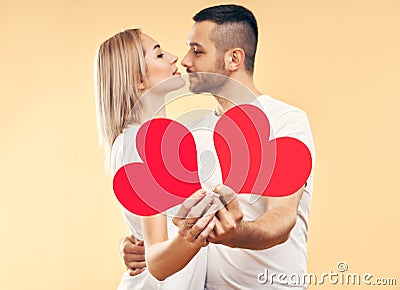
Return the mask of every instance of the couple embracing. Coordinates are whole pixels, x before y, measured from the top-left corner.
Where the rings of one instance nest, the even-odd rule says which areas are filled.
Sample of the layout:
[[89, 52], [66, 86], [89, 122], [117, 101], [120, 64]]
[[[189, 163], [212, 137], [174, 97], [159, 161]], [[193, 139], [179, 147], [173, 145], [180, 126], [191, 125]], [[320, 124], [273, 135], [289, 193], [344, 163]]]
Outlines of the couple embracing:
[[[254, 202], [249, 202], [249, 194], [238, 194], [222, 183], [221, 172], [218, 168], [202, 181], [203, 188], [212, 189], [212, 193], [203, 189], [194, 193], [188, 201], [165, 212], [147, 217], [138, 216], [121, 207], [132, 236], [123, 239], [123, 254], [128, 270], [123, 276], [117, 289], [305, 289], [308, 285], [291, 283], [284, 279], [295, 273], [301, 276], [306, 274], [306, 246], [309, 211], [313, 185], [311, 173], [304, 185], [291, 195], [283, 197], [270, 197], [262, 196]], [[130, 29], [115, 35], [101, 44], [96, 56], [96, 101], [100, 139], [106, 150], [106, 158], [114, 174], [127, 163], [142, 161], [136, 149], [135, 138], [141, 125], [152, 118], [165, 116], [165, 95], [184, 86], [185, 81], [177, 70], [178, 57], [164, 50], [152, 37], [137, 29]], [[195, 22], [187, 39], [188, 51], [181, 62], [189, 76], [190, 91], [194, 93], [212, 92], [216, 100], [216, 110], [195, 122], [195, 128], [212, 128], [224, 113], [235, 106], [235, 101], [225, 97], [218, 92], [227, 91], [227, 78], [246, 88], [262, 108], [269, 120], [274, 137], [293, 137], [305, 143], [314, 159], [314, 147], [310, 126], [306, 115], [302, 110], [263, 94], [257, 90], [253, 80], [254, 63], [258, 39], [258, 27], [253, 13], [244, 7], [236, 5], [220, 5], [203, 9], [192, 18]], [[207, 150], [215, 152], [212, 136], [206, 129], [202, 134], [193, 133], [198, 153]], [[274, 275], [276, 280], [261, 279], [259, 275]]]

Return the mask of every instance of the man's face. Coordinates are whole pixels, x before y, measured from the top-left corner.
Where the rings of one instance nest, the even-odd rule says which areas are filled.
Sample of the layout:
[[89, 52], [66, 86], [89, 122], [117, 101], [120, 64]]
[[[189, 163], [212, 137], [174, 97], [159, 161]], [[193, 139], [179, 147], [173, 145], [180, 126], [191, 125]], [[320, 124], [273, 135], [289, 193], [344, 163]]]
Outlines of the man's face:
[[215, 44], [210, 38], [212, 30], [218, 25], [210, 21], [203, 21], [201, 22], [196, 22], [193, 26], [187, 40], [189, 50], [183, 59], [181, 63], [189, 74], [190, 86], [190, 90], [195, 93], [208, 92], [213, 92], [224, 83], [221, 81], [225, 78], [207, 74], [197, 74], [200, 73], [210, 73], [226, 75], [229, 73], [224, 67], [224, 58], [223, 54], [217, 52]]

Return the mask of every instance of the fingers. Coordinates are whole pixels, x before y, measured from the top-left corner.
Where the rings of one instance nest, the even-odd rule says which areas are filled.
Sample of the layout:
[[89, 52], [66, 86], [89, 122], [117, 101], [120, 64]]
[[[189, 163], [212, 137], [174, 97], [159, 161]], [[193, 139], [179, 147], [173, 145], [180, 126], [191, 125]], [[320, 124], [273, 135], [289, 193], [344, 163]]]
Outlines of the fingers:
[[[132, 235], [128, 237], [125, 237], [121, 243], [121, 247], [122, 257], [127, 268], [131, 268], [131, 270], [144, 268], [146, 266], [145, 257], [145, 252], [144, 241], [140, 240], [138, 240]], [[133, 241], [137, 241], [134, 244]]]
[[206, 195], [206, 191], [204, 189], [200, 189], [193, 194], [183, 202], [176, 216], [177, 217], [183, 218], [186, 217], [189, 212], [193, 206], [194, 206]]
[[[145, 251], [144, 245], [144, 241], [137, 240], [132, 234], [131, 236], [125, 237], [121, 242], [120, 247], [121, 255], [124, 259], [124, 261], [126, 261], [127, 255], [144, 255]], [[137, 241], [134, 244], [133, 241]], [[134, 256], [129, 256], [129, 258], [130, 258]]]
[[135, 244], [129, 241], [130, 242], [124, 243], [122, 250], [122, 254], [124, 255], [131, 254], [144, 255], [145, 253], [144, 241], [140, 241]]
[[126, 265], [126, 266], [131, 269], [142, 269], [146, 267], [146, 261], [142, 261], [138, 262], [136, 261], [132, 261], [124, 264]]
[[243, 219], [243, 214], [240, 207], [238, 211], [229, 211], [225, 209], [219, 210], [216, 214], [216, 218], [217, 216], [218, 220], [215, 227], [214, 233], [218, 236], [222, 237], [234, 231]]
[[239, 228], [243, 218], [243, 213], [241, 209], [240, 204], [237, 198], [237, 194], [230, 188], [226, 186], [222, 185], [217, 185], [213, 191], [217, 194], [219, 194], [219, 198], [215, 198], [212, 203], [217, 206], [218, 210], [215, 215], [216, 219], [215, 224], [212, 231], [208, 235], [207, 241], [214, 243], [227, 243], [233, 240]]
[[144, 270], [145, 272], [145, 268], [141, 268], [143, 269], [129, 269], [128, 271], [130, 276], [135, 276], [143, 272]]
[[214, 216], [216, 214], [219, 209], [219, 205], [215, 203], [214, 202], [215, 198], [214, 198], [208, 209], [204, 214], [203, 217], [210, 216], [208, 215], [212, 215]]
[[214, 196], [213, 194], [209, 194], [204, 197], [194, 206], [191, 209], [187, 215], [187, 217], [191, 218], [194, 217], [200, 217], [202, 216], [204, 212], [208, 210], [214, 198]]
[[128, 252], [128, 245], [134, 244], [132, 242], [129, 238], [130, 237], [124, 237], [121, 241], [119, 247], [121, 255], [122, 255], [127, 252]]
[[208, 241], [207, 239], [210, 234], [213, 230], [217, 220], [213, 215], [211, 220], [204, 229], [197, 237], [196, 242], [202, 246], [206, 246], [208, 245]]
[[125, 264], [132, 262], [140, 262], [145, 261], [145, 255], [143, 254], [127, 254], [123, 256], [123, 257]]
[[214, 225], [214, 230], [210, 232], [208, 237], [207, 240], [207, 241], [211, 241], [216, 239], [217, 236], [216, 236], [215, 232], [214, 234], [215, 227]]
[[227, 222], [226, 218], [229, 218], [228, 213], [232, 219], [236, 222], [240, 221], [243, 217], [243, 213], [241, 209], [240, 204], [237, 198], [237, 194], [230, 188], [224, 185], [218, 185], [214, 188], [214, 192], [220, 194], [220, 200], [225, 204], [226, 212], [224, 209], [220, 209], [217, 215], [221, 222]]
[[228, 186], [219, 184], [214, 187], [213, 192], [214, 192], [220, 195], [219, 196], [224, 205], [228, 207], [231, 202], [234, 201], [237, 195], [235, 191], [234, 191], [229, 187]]
[[218, 211], [225, 210], [226, 212], [227, 208], [226, 210], [225, 206], [222, 201], [218, 198], [214, 198], [213, 203], [214, 204], [217, 206]]
[[135, 244], [139, 241], [138, 238], [137, 240], [135, 236], [131, 234], [131, 235], [127, 237], [125, 237], [129, 240], [134, 244]]
[[[187, 230], [185, 235], [184, 236], [189, 242], [193, 242], [198, 239], [198, 238], [207, 227], [209, 225], [210, 221], [214, 219], [215, 213], [217, 209], [217, 207], [214, 203], [208, 210], [207, 212], [208, 214], [199, 219], [193, 226]], [[208, 236], [208, 232], [205, 238], [205, 240]], [[212, 227], [213, 229], [214, 227], [215, 221]]]
[[199, 219], [200, 218], [194, 218], [190, 219], [175, 219], [180, 221], [176, 223], [174, 222], [179, 228], [178, 232], [181, 236], [185, 237], [187, 233], [196, 223]]
[[213, 238], [217, 237], [225, 232], [225, 230], [223, 225], [220, 220], [217, 219], [216, 224], [213, 231], [213, 235], [209, 238]]
[[217, 217], [216, 222], [213, 231], [209, 234], [208, 241], [214, 243], [222, 243], [229, 238], [232, 233], [237, 227], [237, 225], [233, 219], [227, 219], [230, 221], [225, 223], [221, 222]]
[[[186, 210], [186, 208], [189, 204], [193, 204], [193, 198], [191, 203], [182, 204], [182, 205], [177, 215], [172, 220], [175, 225], [179, 228], [179, 233], [184, 237], [187, 229], [192, 227], [203, 214], [209, 210], [213, 202], [214, 198], [214, 194], [208, 194], [199, 199], [197, 199], [197, 203], [192, 207]], [[202, 190], [201, 194], [206, 194], [206, 191]], [[181, 215], [186, 212], [186, 216], [181, 216]]]
[[[200, 218], [192, 228], [192, 233], [197, 233], [195, 234], [199, 235], [213, 218], [215, 213], [217, 209], [217, 206], [213, 204], [209, 209], [207, 212], [209, 214], [202, 216], [204, 217]], [[213, 212], [214, 214], [212, 214]]]
[[221, 200], [216, 198], [213, 202], [217, 206], [218, 210], [218, 211], [216, 214], [219, 220], [220, 221], [224, 223], [228, 223], [230, 219], [229, 217], [229, 213], [228, 211]]
[[[206, 194], [206, 191], [202, 190], [195, 193], [194, 196], [202, 196], [200, 200], [197, 197], [196, 203], [193, 202], [193, 198], [190, 202], [186, 201], [182, 205], [179, 211], [177, 216], [173, 218], [173, 222], [179, 229], [178, 231], [180, 235], [190, 242], [192, 243], [201, 244], [202, 247], [208, 244], [206, 238], [197, 241], [198, 236], [206, 229], [218, 210], [218, 205], [212, 203], [215, 198], [215, 194]], [[182, 218], [181, 216], [184, 212], [186, 214], [186, 218]], [[187, 208], [190, 204], [192, 207], [188, 209]], [[211, 231], [207, 231], [207, 235]], [[214, 228], [214, 221], [212, 228]]]

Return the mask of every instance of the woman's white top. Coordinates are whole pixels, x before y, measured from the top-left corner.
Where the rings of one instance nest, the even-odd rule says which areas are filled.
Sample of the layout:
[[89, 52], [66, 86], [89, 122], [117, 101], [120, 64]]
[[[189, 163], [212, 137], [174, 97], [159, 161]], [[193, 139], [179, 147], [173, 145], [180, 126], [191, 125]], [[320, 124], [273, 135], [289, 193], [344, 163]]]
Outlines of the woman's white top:
[[[181, 270], [163, 281], [159, 281], [154, 277], [150, 273], [147, 269], [138, 275], [131, 277], [128, 272], [125, 272], [118, 287], [118, 290], [139, 289], [160, 289], [164, 290], [189, 289], [204, 289], [206, 275], [207, 257], [207, 248], [202, 248], [192, 260]], [[142, 162], [136, 148], [136, 136], [139, 129], [139, 125], [130, 125], [116, 139], [112, 147], [111, 156], [111, 166], [114, 176], [118, 169], [128, 163], [135, 162]], [[121, 205], [124, 217], [131, 233], [138, 239], [143, 240], [142, 226], [140, 221], [141, 217], [130, 212]], [[173, 214], [177, 212], [179, 205], [167, 211], [167, 226], [169, 239], [178, 235], [178, 228], [172, 223]]]

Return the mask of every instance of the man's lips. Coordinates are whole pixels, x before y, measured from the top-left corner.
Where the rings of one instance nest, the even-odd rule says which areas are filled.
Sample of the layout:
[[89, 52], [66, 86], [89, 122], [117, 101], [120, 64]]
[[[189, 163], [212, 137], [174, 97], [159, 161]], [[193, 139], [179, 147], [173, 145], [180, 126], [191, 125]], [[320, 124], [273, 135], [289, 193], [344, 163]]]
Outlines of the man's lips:
[[195, 72], [191, 71], [187, 71], [187, 72], [189, 76], [189, 78], [193, 78], [198, 76], [199, 75]]

